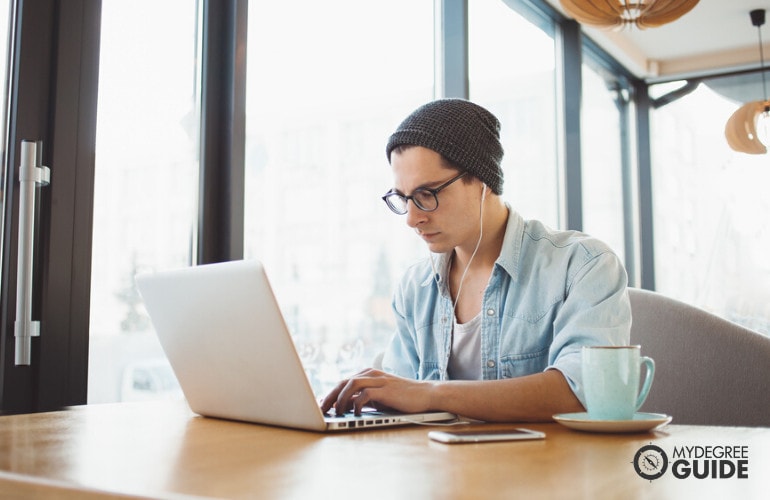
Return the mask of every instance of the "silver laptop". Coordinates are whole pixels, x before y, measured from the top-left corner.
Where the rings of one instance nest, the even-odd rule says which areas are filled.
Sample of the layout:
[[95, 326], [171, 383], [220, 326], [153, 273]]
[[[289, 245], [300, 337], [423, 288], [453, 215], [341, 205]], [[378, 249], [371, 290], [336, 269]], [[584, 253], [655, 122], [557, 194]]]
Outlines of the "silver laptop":
[[325, 415], [321, 412], [261, 263], [252, 259], [192, 267], [137, 276], [136, 281], [162, 346], [175, 373], [189, 405], [194, 412], [206, 416], [317, 431], [335, 431], [450, 420], [456, 418], [452, 413], [436, 412], [416, 414], [396, 414], [371, 411], [358, 416], [351, 414], [336, 416]]

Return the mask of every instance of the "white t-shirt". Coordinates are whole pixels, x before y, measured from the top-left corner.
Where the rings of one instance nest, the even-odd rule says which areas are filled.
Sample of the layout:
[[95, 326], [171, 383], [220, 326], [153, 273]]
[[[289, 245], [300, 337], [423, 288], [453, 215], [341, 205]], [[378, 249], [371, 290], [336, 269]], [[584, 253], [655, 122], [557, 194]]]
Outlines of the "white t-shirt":
[[482, 315], [480, 313], [468, 322], [464, 324], [458, 324], [455, 318], [453, 330], [452, 347], [449, 359], [448, 368], [448, 374], [451, 380], [481, 380], [481, 325]]

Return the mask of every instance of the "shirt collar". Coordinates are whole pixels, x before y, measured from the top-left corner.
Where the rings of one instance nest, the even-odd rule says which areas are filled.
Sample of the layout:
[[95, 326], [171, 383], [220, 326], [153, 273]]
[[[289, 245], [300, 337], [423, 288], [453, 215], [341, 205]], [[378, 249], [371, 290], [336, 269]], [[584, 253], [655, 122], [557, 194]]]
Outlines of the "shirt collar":
[[525, 221], [507, 202], [506, 204], [509, 213], [501, 253], [495, 263], [498, 265], [510, 275], [513, 281], [517, 281], [520, 268], [520, 264], [521, 250], [525, 226]]

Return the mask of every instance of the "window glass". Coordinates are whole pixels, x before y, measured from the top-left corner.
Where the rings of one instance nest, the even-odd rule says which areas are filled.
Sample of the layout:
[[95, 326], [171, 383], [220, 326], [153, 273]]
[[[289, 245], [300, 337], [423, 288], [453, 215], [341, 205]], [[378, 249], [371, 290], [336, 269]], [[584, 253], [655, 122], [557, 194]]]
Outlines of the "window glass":
[[621, 151], [621, 134], [623, 125], [617, 102], [624, 100], [623, 91], [615, 79], [603, 70], [590, 64], [583, 64], [582, 71], [581, 134], [581, 162], [583, 217], [583, 230], [609, 244], [622, 261], [625, 257], [624, 230], [622, 164]]
[[133, 0], [129, 2], [103, 1], [96, 148], [88, 399], [89, 403], [179, 396], [179, 392], [134, 285], [136, 272], [190, 265], [193, 245], [198, 179], [198, 88], [196, 77], [197, 2], [186, 0]]
[[[767, 155], [751, 155], [735, 152], [728, 147], [724, 134], [725, 123], [741, 103], [730, 100], [702, 84], [694, 92], [653, 112], [651, 124], [653, 199], [654, 210], [655, 280], [659, 291], [706, 309], [761, 332], [770, 333], [770, 261], [766, 256], [770, 245], [770, 198], [767, 194], [770, 178]], [[656, 90], [653, 86], [651, 93], [666, 93]]]
[[[3, 94], [0, 94], [0, 151], [3, 151], [2, 161], [5, 162], [7, 158], [6, 155], [7, 150], [6, 143], [8, 133], [7, 112], [7, 102], [10, 77], [8, 55], [11, 42], [10, 38], [11, 32], [10, 19], [12, 0], [0, 0], [0, 90]], [[5, 175], [7, 168], [0, 168], [0, 207], [5, 205], [6, 180]], [[4, 232], [4, 223], [3, 217], [0, 213], [0, 250], [2, 250], [2, 240]], [[4, 214], [5, 210], [1, 212]]]
[[323, 394], [343, 377], [369, 364], [385, 346], [394, 329], [390, 303], [396, 280], [415, 259], [427, 256], [427, 248], [405, 225], [405, 219], [390, 212], [380, 198], [392, 185], [392, 176], [384, 151], [388, 136], [413, 109], [433, 98], [433, 2], [408, 0], [377, 2], [346, 0], [283, 2], [260, 0], [249, 2], [246, 131], [245, 257], [262, 259], [316, 394]]
[[505, 180], [503, 197], [525, 218], [538, 219], [555, 228], [559, 226], [560, 204], [556, 129], [555, 52], [553, 36], [526, 19], [499, 0], [480, 0], [469, 2], [469, 75], [470, 99], [485, 107], [495, 114], [501, 122], [501, 140], [505, 151], [503, 165]]

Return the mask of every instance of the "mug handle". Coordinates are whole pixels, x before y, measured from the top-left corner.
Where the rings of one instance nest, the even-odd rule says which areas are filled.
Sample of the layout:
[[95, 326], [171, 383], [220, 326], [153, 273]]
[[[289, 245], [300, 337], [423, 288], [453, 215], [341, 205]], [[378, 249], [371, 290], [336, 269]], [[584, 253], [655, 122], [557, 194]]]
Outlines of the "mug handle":
[[648, 395], [654, 378], [655, 368], [655, 363], [653, 359], [649, 357], [643, 356], [640, 359], [640, 365], [646, 365], [646, 376], [642, 387], [637, 399], [636, 407], [637, 411], [645, 401]]

